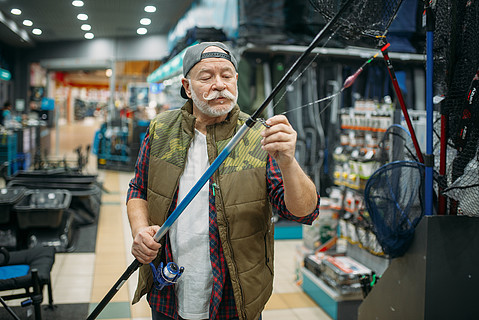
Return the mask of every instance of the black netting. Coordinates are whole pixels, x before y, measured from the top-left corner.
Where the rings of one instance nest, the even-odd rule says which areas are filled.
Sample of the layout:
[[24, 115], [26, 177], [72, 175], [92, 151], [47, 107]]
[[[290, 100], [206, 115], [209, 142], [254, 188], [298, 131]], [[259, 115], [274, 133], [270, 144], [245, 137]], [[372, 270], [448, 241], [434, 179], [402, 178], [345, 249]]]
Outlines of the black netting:
[[358, 0], [349, 1], [345, 0], [309, 0], [313, 6], [327, 21], [331, 20], [344, 4], [348, 5], [345, 11], [331, 29], [346, 39], [358, 39], [363, 36], [372, 37], [384, 35], [386, 31], [391, 23], [403, 0], [374, 0], [370, 1]]
[[447, 158], [448, 168], [446, 180], [447, 190], [446, 195], [455, 200], [451, 207], [453, 211], [457, 209], [457, 213], [462, 213], [470, 215], [479, 215], [479, 189], [476, 184], [479, 173], [477, 166], [477, 158], [479, 135], [479, 75], [479, 0], [446, 0], [437, 2], [435, 10], [436, 16], [436, 25], [434, 58], [436, 93], [444, 95], [445, 99], [442, 103], [447, 119], [447, 144], [457, 151], [455, 156]]
[[386, 254], [393, 258], [400, 256], [407, 250], [413, 238], [415, 228], [424, 214], [424, 165], [413, 161], [396, 161], [383, 166], [372, 175], [368, 181], [365, 188], [365, 201], [367, 209], [373, 225], [373, 231], [378, 241]]
[[434, 58], [434, 81], [436, 94], [441, 95], [445, 95], [447, 88], [448, 76], [450, 73], [448, 69], [448, 63], [451, 54], [450, 51], [452, 26], [451, 4], [451, 0], [442, 0], [440, 6], [439, 4], [434, 8], [434, 12], [436, 19], [434, 34], [434, 46], [433, 50]]

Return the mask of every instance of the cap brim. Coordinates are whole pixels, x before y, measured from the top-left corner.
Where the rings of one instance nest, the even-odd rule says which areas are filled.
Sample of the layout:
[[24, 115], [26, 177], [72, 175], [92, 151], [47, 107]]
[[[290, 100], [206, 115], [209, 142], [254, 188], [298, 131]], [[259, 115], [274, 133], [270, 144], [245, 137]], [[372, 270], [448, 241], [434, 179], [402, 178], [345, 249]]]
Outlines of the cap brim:
[[187, 95], [185, 90], [183, 86], [181, 86], [180, 92], [181, 96], [185, 99], [189, 99], [189, 97]]

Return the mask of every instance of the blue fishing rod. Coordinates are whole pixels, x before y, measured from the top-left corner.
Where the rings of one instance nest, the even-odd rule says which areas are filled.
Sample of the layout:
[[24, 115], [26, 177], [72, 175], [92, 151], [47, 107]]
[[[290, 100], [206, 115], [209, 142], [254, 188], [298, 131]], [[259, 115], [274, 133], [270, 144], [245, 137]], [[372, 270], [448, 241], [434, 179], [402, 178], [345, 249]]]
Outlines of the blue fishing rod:
[[[324, 37], [327, 31], [340, 17], [353, 0], [348, 0], [328, 23], [319, 32], [308, 47], [294, 63], [291, 67], [278, 83], [258, 109], [250, 116], [217, 157], [188, 193], [166, 220], [154, 236], [154, 240], [158, 242], [164, 237], [173, 224], [206, 183], [225, 160], [240, 141], [260, 118], [262, 113], [267, 106], [285, 85], [289, 79], [298, 69]], [[86, 320], [92, 320], [96, 318], [113, 297], [121, 288], [128, 279], [142, 264], [136, 258], [127, 268], [110, 290], [91, 313]]]

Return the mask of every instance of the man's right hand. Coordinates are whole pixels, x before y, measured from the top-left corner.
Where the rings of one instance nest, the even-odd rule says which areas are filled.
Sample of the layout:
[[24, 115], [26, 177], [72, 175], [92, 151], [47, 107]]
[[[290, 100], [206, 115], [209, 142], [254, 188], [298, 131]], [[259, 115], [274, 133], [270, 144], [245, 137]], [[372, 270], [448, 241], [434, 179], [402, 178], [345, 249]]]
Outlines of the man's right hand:
[[161, 245], [153, 239], [154, 236], [160, 227], [158, 225], [141, 228], [137, 233], [134, 238], [131, 251], [133, 255], [140, 263], [145, 264], [149, 263], [155, 259], [161, 246]]

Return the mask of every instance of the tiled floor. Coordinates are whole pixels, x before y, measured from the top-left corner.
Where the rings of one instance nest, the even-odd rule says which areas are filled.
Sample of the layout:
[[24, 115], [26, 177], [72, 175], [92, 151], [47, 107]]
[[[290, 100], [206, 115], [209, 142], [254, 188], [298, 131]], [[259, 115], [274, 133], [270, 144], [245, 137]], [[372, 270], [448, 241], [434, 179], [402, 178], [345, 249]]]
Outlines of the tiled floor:
[[[90, 156], [88, 172], [98, 174], [98, 179], [103, 182], [105, 189], [110, 192], [103, 194], [99, 220], [95, 253], [71, 253], [57, 254], [52, 274], [52, 280], [54, 300], [55, 304], [70, 303], [90, 303], [91, 311], [114, 284], [132, 261], [134, 257], [129, 252], [132, 240], [128, 223], [124, 201], [131, 173], [102, 170], [96, 171], [96, 157]], [[263, 313], [263, 320], [307, 320], [312, 319], [327, 320], [331, 319], [310, 297], [305, 294], [295, 282], [295, 265], [296, 247], [301, 244], [301, 240], [276, 240], [275, 245], [275, 277], [273, 294]], [[98, 317], [98, 319], [138, 320], [151, 319], [150, 310], [144, 298], [137, 304], [132, 306], [130, 302], [137, 282], [137, 275], [135, 272]], [[79, 123], [61, 126], [58, 137], [58, 155], [74, 156], [72, 150], [78, 146], [92, 143], [95, 130], [99, 129], [99, 124], [90, 119]], [[52, 152], [56, 152], [56, 136], [53, 131], [52, 138]]]

